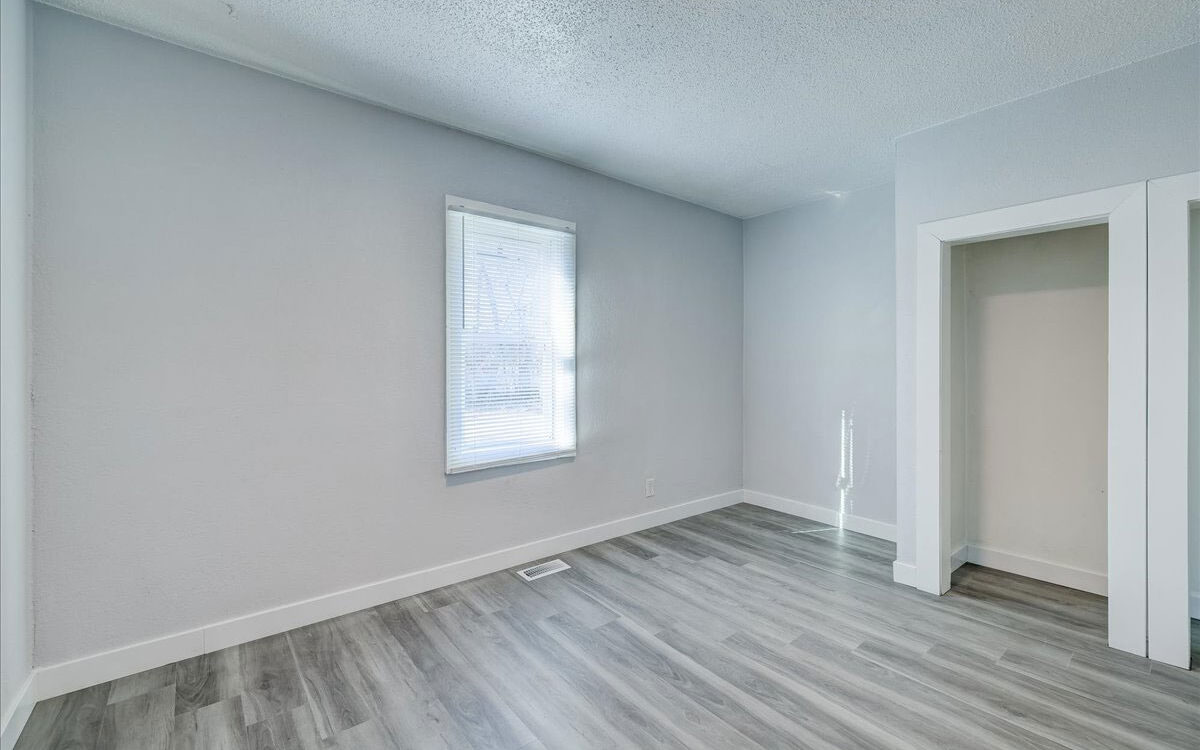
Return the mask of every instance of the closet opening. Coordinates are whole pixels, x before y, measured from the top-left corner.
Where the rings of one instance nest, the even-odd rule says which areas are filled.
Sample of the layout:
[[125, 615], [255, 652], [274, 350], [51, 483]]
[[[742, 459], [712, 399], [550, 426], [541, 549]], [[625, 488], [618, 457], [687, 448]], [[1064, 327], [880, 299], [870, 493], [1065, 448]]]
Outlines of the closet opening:
[[[1036, 576], [1064, 575], [1076, 588], [1105, 591], [1107, 643], [1112, 647], [1145, 657], [1147, 650], [1147, 184], [1135, 183], [919, 224], [918, 229], [915, 369], [915, 586], [932, 594], [949, 592], [956, 542], [966, 543], [968, 477], [982, 501], [973, 522], [980, 552], [1007, 553]], [[963, 419], [964, 407], [975, 399], [966, 391], [968, 359], [961, 356], [968, 317], [954, 315], [955, 270], [978, 277], [979, 315], [1004, 312], [1000, 318], [984, 317], [987, 346], [975, 355], [976, 395], [984, 398], [970, 423]], [[1071, 557], [1054, 540], [1067, 534], [1087, 542]], [[955, 267], [954, 255], [983, 249], [978, 261]], [[1103, 532], [1105, 556], [1098, 559], [1094, 542]], [[988, 548], [984, 541], [1012, 543], [1017, 549]], [[971, 449], [966, 430], [969, 423], [980, 440]], [[1106, 442], [1106, 459], [1097, 457], [1096, 442]], [[1030, 360], [1051, 357], [1035, 371]], [[1102, 347], [1096, 340], [1106, 329], [1108, 339]], [[1026, 256], [1020, 268], [1009, 256]]]
[[954, 245], [950, 246], [948, 359], [950, 479], [952, 567], [970, 564], [952, 580], [952, 585], [1008, 589], [996, 595], [1019, 598], [1020, 583], [1009, 577], [989, 575], [986, 569], [1001, 570], [1088, 593], [1059, 592], [1074, 605], [1071, 613], [1104, 633], [1107, 587], [1108, 545], [1109, 346], [1108, 225], [1092, 225]]

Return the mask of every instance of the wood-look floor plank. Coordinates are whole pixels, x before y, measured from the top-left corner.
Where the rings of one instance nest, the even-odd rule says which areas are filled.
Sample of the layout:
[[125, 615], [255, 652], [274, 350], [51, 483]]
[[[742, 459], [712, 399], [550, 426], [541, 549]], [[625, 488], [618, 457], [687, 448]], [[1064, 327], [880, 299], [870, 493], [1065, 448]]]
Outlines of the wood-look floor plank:
[[[757, 597], [778, 613], [779, 618], [792, 624], [791, 638], [797, 635], [796, 629], [800, 628], [821, 633], [827, 637], [853, 647], [868, 638], [892, 642], [907, 648], [923, 650], [933, 643], [922, 631], [905, 628], [897, 610], [862, 606], [862, 598], [845, 591], [827, 592], [819, 586], [810, 586], [805, 576], [812, 571], [804, 568], [781, 574], [778, 578], [769, 575], [755, 575], [749, 565], [734, 569], [718, 560], [705, 559], [694, 567], [706, 570], [724, 582], [729, 589], [739, 591], [742, 599], [753, 602]], [[779, 640], [790, 640], [789, 636]]]
[[466, 737], [471, 747], [483, 750], [494, 748], [519, 748], [533, 740], [534, 736], [499, 697], [496, 692], [451, 642], [432, 617], [418, 615], [402, 608], [385, 605], [377, 609], [387, 627], [432, 688], [434, 693]]
[[[937, 727], [933, 744], [958, 744], [965, 747], [989, 748], [1062, 749], [1061, 745], [1000, 718], [977, 712], [953, 695], [936, 691], [899, 673], [881, 666], [851, 650], [843, 649], [811, 633], [800, 636], [785, 646], [777, 644], [771, 647], [771, 651], [819, 672], [835, 674], [853, 690], [868, 693], [865, 699], [854, 699], [851, 705], [860, 708], [875, 699], [873, 694], [879, 694], [887, 706], [894, 705], [902, 711], [894, 722], [900, 726], [916, 723], [926, 727]], [[887, 711], [870, 712], [871, 720], [879, 723]], [[787, 662], [781, 659], [776, 669]], [[892, 726], [893, 722], [885, 721], [884, 726]]]
[[884, 565], [881, 561], [869, 560], [839, 545], [826, 534], [794, 534], [788, 538], [754, 535], [719, 521], [708, 524], [695, 523], [688, 519], [680, 523], [693, 535], [724, 543], [734, 548], [753, 550], [759, 558], [786, 565], [802, 564], [830, 572], [849, 579], [885, 586], [892, 584], [890, 564]]
[[[623, 746], [607, 723], [569, 685], [539, 652], [526, 646], [521, 640], [503, 637], [493, 618], [447, 608], [434, 613], [439, 625], [481, 672], [494, 684], [504, 686], [502, 697], [528, 728], [548, 747], [593, 748], [617, 748]], [[562, 716], [571, 716], [571, 721], [561, 721]]]
[[920, 748], [941, 744], [953, 747], [996, 747], [977, 731], [965, 731], [953, 721], [953, 714], [938, 712], [934, 720], [927, 714], [915, 712], [894, 694], [886, 689], [886, 672], [879, 672], [877, 681], [868, 684], [855, 676], [837, 656], [847, 649], [835, 643], [827, 642], [812, 635], [801, 636], [796, 642], [804, 644], [804, 656], [787, 648], [786, 644], [772, 644], [764, 639], [738, 634], [724, 641], [732, 650], [759, 664], [764, 668], [785, 676], [804, 674], [822, 696], [880, 730], [891, 732]]
[[653, 559], [658, 554], [651, 549], [634, 538], [628, 537], [618, 537], [608, 541], [608, 543], [619, 548], [625, 552], [643, 560]]
[[659, 638], [679, 652], [713, 672], [721, 675], [740, 689], [784, 715], [796, 719], [804, 731], [799, 737], [806, 746], [817, 748], [917, 748], [893, 733], [883, 732], [827, 699], [806, 675], [778, 675], [721, 644], [709, 641], [701, 634], [687, 632], [686, 625], [657, 634]]
[[810, 531], [820, 531], [836, 528], [827, 524], [795, 516], [788, 516], [749, 505], [741, 504], [712, 512], [711, 517], [715, 519], [731, 519], [751, 527], [757, 532], [767, 532], [781, 534], [789, 534]]
[[278, 634], [239, 646], [239, 684], [242, 690], [242, 709], [247, 725], [261, 722], [271, 717], [288, 712], [297, 707], [305, 705], [305, 697], [301, 677], [286, 635]]
[[415, 597], [425, 611], [432, 611], [437, 609], [460, 601], [459, 597], [456, 593], [454, 587], [444, 587], [420, 594]]
[[659, 588], [645, 578], [607, 560], [595, 550], [584, 548], [565, 556], [582, 574], [578, 580], [584, 589], [611, 609], [639, 620], [646, 626], [672, 627], [677, 621], [685, 620], [719, 640], [737, 631], [736, 625], [727, 618], [717, 615], [670, 591]]
[[247, 744], [246, 731], [241, 705], [241, 698], [237, 697], [206, 704], [199, 708], [176, 715], [171, 740], [171, 750], [244, 750]]
[[[955, 582], [958, 594], [969, 594], [973, 600], [997, 603], [1008, 611], [1028, 614], [1043, 622], [1053, 623], [1069, 629], [1073, 632], [1087, 633], [1098, 639], [1106, 639], [1106, 613], [1078, 606], [1067, 606], [1048, 596], [1040, 596], [1023, 591], [1017, 586], [1005, 586], [1002, 580], [991, 579], [977, 575], [978, 565], [964, 566], [966, 575], [960, 575]], [[1051, 593], [1058, 587], [1047, 587]]]
[[[463, 732], [432, 686], [390, 631], [380, 611], [372, 608], [334, 620], [333, 626], [362, 679], [362, 689], [370, 710], [378, 719], [378, 727], [397, 741], [403, 740], [426, 748], [447, 748], [468, 747], [468, 742]], [[410, 601], [411, 611], [421, 616], [427, 615], [415, 601]]]
[[1103, 627], [1107, 612], [1107, 598], [1095, 594], [1014, 575], [972, 564], [966, 564], [956, 572], [955, 585], [961, 587], [967, 584], [978, 583], [993, 586], [999, 591], [1022, 595], [1027, 603], [1072, 613], [1076, 617], [1087, 617], [1095, 625]]
[[408, 748], [424, 748], [425, 746], [418, 743], [402, 743], [396, 739], [381, 718], [375, 718], [341, 731], [332, 740], [327, 740], [324, 746], [325, 750], [336, 748], [340, 750], [356, 750], [360, 749], [381, 750], [408, 750]]
[[614, 546], [596, 545], [592, 548], [597, 556], [628, 574], [646, 582], [657, 590], [671, 595], [684, 602], [707, 621], [720, 624], [734, 632], [744, 628], [786, 640], [795, 635], [794, 626], [733, 592], [713, 584], [702, 576], [688, 575], [666, 563], [659, 565], [646, 565], [643, 560], [629, 554]]
[[[1107, 648], [1105, 598], [969, 564], [955, 571], [949, 593], [938, 598], [891, 582], [894, 544], [867, 536], [748, 505], [738, 505], [564, 553], [570, 569], [529, 583], [505, 570], [289, 632], [140, 673], [37, 703], [17, 744], [18, 750], [107, 750], [114, 748], [337, 750], [502, 748], [509, 750], [667, 748], [766, 748], [923, 750], [934, 748], [1073, 750], [1196, 748], [1200, 730], [1200, 672], [1177, 669]], [[1192, 622], [1198, 648], [1200, 623]]]
[[[962, 673], [983, 674], [998, 687], [1058, 707], [1062, 712], [1106, 728], [1130, 747], [1193, 748], [1197, 735], [1186, 728], [1188, 712], [1170, 710], [1165, 713], [1151, 710], [1151, 705], [1131, 706], [1122, 701], [1102, 701], [1067, 686], [1039, 679], [1032, 679], [1008, 667], [1005, 663], [988, 661], [955, 646], [942, 644], [929, 651], [926, 658]], [[1176, 721], [1163, 721], [1168, 717], [1175, 717]]]
[[510, 571], [502, 571], [475, 579], [476, 590], [479, 594], [494, 602], [504, 601], [504, 606], [492, 611], [506, 610], [533, 621], [558, 613], [560, 608], [558, 604], [544, 596], [540, 591], [526, 586], [524, 582]]
[[175, 685], [176, 664], [168, 664], [163, 666], [155, 668], [117, 679], [112, 682], [108, 700], [110, 704], [120, 702], [161, 688]]
[[365, 722], [374, 716], [369, 706], [363, 679], [351, 655], [335, 632], [333, 621], [326, 621], [288, 632], [287, 637], [303, 681], [305, 696], [317, 725], [321, 738], [328, 738], [343, 730]]
[[71, 693], [36, 702], [16, 744], [16, 750], [31, 750], [54, 747], [56, 735], [72, 722], [73, 717], [63, 715], [63, 709]]
[[696, 560], [703, 557], [713, 557], [735, 565], [742, 565], [753, 560], [753, 556], [735, 546], [710, 543], [714, 540], [702, 534], [694, 535], [684, 533], [688, 530], [678, 523], [642, 532], [669, 547], [678, 554], [694, 555]]
[[[792, 600], [812, 600], [851, 630], [867, 628], [869, 623], [883, 622], [923, 642], [934, 640], [955, 642], [998, 659], [1008, 648], [1021, 647], [1033, 653], [1044, 652], [1048, 659], [1056, 655], [1063, 664], [1069, 659], [1071, 651], [1038, 639], [1035, 626], [1028, 632], [1012, 627], [980, 627], [979, 614], [959, 606], [962, 600], [947, 596], [934, 598], [906, 587], [892, 585], [886, 586], [844, 578], [821, 568], [803, 565], [789, 567], [771, 561], [764, 560], [748, 564], [746, 568], [788, 588], [793, 593]], [[895, 641], [895, 638], [869, 638], [878, 641]]]
[[98, 741], [96, 746], [97, 750], [168, 750], [175, 722], [175, 688], [172, 684], [116, 702], [110, 702], [105, 709]]
[[495, 587], [489, 584], [490, 576], [483, 576], [453, 586], [459, 599], [459, 603], [477, 614], [490, 614], [507, 608], [511, 605]]
[[806, 746], [797, 738], [797, 728], [790, 719], [754, 697], [738, 689], [719, 675], [710, 671], [627, 620], [618, 620], [601, 627], [595, 632], [607, 642], [609, 651], [656, 675], [673, 689], [688, 696], [763, 748], [802, 748]]
[[1177, 689], [1166, 691], [1148, 689], [1142, 682], [1105, 674], [1074, 669], [1045, 662], [1035, 657], [1014, 650], [1005, 653], [998, 662], [1001, 666], [1047, 683], [1067, 689], [1096, 700], [1122, 706], [1136, 704], [1141, 715], [1168, 725], [1181, 721], [1196, 737], [1200, 737], [1200, 690]]
[[175, 710], [177, 714], [183, 714], [242, 694], [240, 659], [240, 648], [233, 647], [183, 660], [175, 664]]
[[617, 619], [620, 615], [569, 583], [570, 571], [565, 574], [547, 576], [522, 584], [536, 591], [545, 598], [556, 603], [559, 611], [575, 618], [591, 627], [597, 627]]
[[623, 747], [684, 749], [687, 745], [681, 739], [648, 717], [639, 705], [613, 690], [584, 663], [562, 648], [534, 622], [523, 621], [506, 610], [488, 617], [507, 639], [521, 643], [526, 652], [551, 665], [551, 669], [562, 678], [570, 689], [581, 697], [594, 715], [603, 717], [605, 722], [624, 738]]
[[[866, 643], [856, 650], [863, 656], [944, 693], [954, 695], [976, 708], [993, 714], [1066, 746], [1083, 750], [1090, 748], [1124, 749], [1132, 746], [1094, 717], [1064, 710], [1062, 706], [1019, 690], [1011, 690], [1005, 681], [996, 679], [990, 666], [955, 667], [939, 660], [935, 661], [880, 644]], [[1147, 740], [1132, 747], [1154, 747], [1155, 743]]]
[[14, 750], [91, 750], [96, 747], [110, 688], [110, 682], [98, 685], [37, 703], [16, 745]]
[[720, 719], [685, 693], [674, 689], [652, 672], [643, 669], [640, 664], [627, 653], [611, 647], [604, 638], [565, 615], [557, 615], [541, 622], [540, 627], [547, 632], [568, 652], [587, 665], [590, 670], [619, 694], [638, 705], [659, 725], [670, 728], [672, 733], [685, 739], [688, 748], [703, 748], [756, 747], [756, 743]]
[[321, 741], [310, 709], [304, 704], [272, 715], [256, 723], [249, 724], [246, 729], [246, 750], [324, 750], [328, 746]]

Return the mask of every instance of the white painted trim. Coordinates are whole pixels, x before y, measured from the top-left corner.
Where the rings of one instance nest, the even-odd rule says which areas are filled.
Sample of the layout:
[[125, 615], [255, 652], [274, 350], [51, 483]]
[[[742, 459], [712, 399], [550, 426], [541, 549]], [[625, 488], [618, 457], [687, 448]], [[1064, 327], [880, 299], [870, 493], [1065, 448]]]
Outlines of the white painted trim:
[[452, 210], [495, 218], [574, 234], [576, 230], [575, 222], [518, 210], [506, 207], [447, 194], [445, 198], [445, 207], [447, 211]]
[[1189, 255], [1189, 203], [1200, 200], [1200, 171], [1148, 181], [1147, 190], [1148, 297], [1147, 518], [1147, 633], [1149, 657], [1184, 669], [1189, 667], [1191, 647], [1189, 608], [1189, 572], [1188, 534], [1189, 524], [1189, 283]]
[[950, 409], [943, 406], [950, 392], [950, 358], [941, 356], [949, 348], [950, 320], [950, 245], [923, 225], [918, 227], [917, 257], [915, 365], [916, 369], [915, 428], [915, 545], [916, 587], [939, 596], [950, 588], [950, 532], [951, 528], [950, 471], [949, 461], [942, 462], [943, 454], [949, 457]]
[[835, 526], [892, 542], [896, 540], [896, 528], [894, 524], [849, 514], [842, 515], [839, 523], [839, 514], [836, 509], [807, 503], [800, 501], [751, 490], [744, 490], [744, 502], [784, 513]]
[[1140, 195], [1144, 188], [1144, 181], [1126, 184], [945, 219], [921, 223], [919, 229], [934, 235], [946, 243], [978, 242], [1106, 223], [1112, 213], [1132, 196]]
[[1147, 536], [1146, 532], [1147, 442], [1147, 342], [1146, 183], [1138, 183], [1136, 190], [1109, 215], [1109, 257], [1108, 488], [1107, 550], [1108, 642], [1111, 647], [1145, 657], [1147, 653]]
[[1190, 618], [1195, 619], [1200, 619], [1200, 591], [1192, 591], [1190, 595]]
[[964, 549], [965, 562], [971, 563], [1103, 596], [1107, 596], [1107, 578], [1105, 574], [1078, 568], [1072, 566], [977, 545], [967, 545]]
[[39, 701], [205, 653], [204, 642], [205, 626], [187, 631], [152, 639], [68, 661], [35, 669], [35, 697]]
[[956, 570], [968, 561], [969, 550], [968, 545], [963, 544], [955, 549], [951, 556], [951, 569], [952, 571]]
[[[916, 565], [901, 562], [898, 560], [893, 562], [893, 581], [900, 584], [916, 587]], [[951, 571], [956, 570], [967, 562], [967, 545], [961, 545], [951, 554]]]
[[41, 700], [200, 654], [243, 643], [530, 562], [609, 539], [739, 503], [744, 497], [739, 489], [608, 522], [403, 575], [266, 610], [34, 670], [35, 698]]
[[35, 673], [31, 672], [19, 688], [10, 705], [4, 708], [3, 721], [0, 725], [0, 750], [12, 750], [25, 726], [36, 702], [34, 696]]
[[912, 564], [902, 562], [897, 560], [893, 562], [893, 581], [898, 584], [916, 587], [916, 566]]
[[1109, 646], [1146, 656], [1146, 295], [1146, 182], [1130, 184], [921, 224], [917, 227], [915, 393], [915, 556], [917, 588], [939, 595], [949, 589], [951, 546], [949, 538], [951, 494], [949, 449], [949, 357], [942, 354], [949, 350], [949, 249], [952, 245], [1108, 222], [1109, 232], [1108, 563], [1110, 572], [1108, 606]]

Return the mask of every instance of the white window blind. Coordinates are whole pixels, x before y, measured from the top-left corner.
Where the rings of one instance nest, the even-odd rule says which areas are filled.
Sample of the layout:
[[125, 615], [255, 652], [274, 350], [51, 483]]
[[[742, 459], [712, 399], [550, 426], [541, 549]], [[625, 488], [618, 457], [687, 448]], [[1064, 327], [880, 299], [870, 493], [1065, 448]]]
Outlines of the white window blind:
[[575, 224], [447, 196], [446, 227], [446, 353], [447, 359], [446, 472], [450, 474], [484, 468], [575, 455], [576, 445], [575, 406]]

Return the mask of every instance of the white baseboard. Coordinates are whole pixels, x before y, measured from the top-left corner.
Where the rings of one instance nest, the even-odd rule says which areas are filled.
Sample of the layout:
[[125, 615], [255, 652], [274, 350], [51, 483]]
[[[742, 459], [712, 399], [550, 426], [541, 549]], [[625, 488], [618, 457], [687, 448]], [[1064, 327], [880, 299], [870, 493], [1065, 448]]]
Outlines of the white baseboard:
[[1070, 566], [972, 544], [966, 546], [966, 562], [972, 563], [1104, 596], [1107, 596], [1107, 575]]
[[[977, 545], [961, 545], [951, 554], [951, 571], [956, 570], [965, 563], [971, 563], [1102, 595], [1107, 595], [1107, 580], [1105, 575], [1060, 564], [1023, 556]], [[893, 565], [893, 582], [916, 587], [916, 565], [895, 561]], [[1192, 593], [1192, 617], [1198, 617], [1197, 611], [1200, 606], [1200, 593]]]
[[9, 705], [4, 707], [3, 720], [0, 724], [0, 750], [13, 750], [16, 743], [32, 711], [35, 701], [35, 672], [31, 672], [26, 678]]
[[123, 647], [36, 669], [34, 673], [36, 700], [42, 700], [206, 653], [204, 646], [206, 626], [195, 629], [148, 640]]
[[914, 564], [906, 563], [897, 560], [893, 562], [893, 582], [912, 587], [916, 587], [916, 567]]
[[848, 514], [840, 515], [837, 509], [814, 505], [800, 501], [751, 490], [744, 490], [745, 502], [833, 526], [840, 526], [848, 530], [894, 542], [896, 538], [896, 525], [860, 516]]
[[1190, 617], [1193, 619], [1200, 619], [1200, 591], [1192, 591], [1190, 594]]
[[957, 570], [960, 567], [967, 562], [968, 548], [965, 544], [959, 546], [951, 555], [951, 571]]
[[399, 576], [270, 609], [34, 670], [35, 697], [41, 700], [201, 654], [236, 645], [519, 565], [609, 539], [743, 502], [742, 490], [736, 490], [643, 513]]

